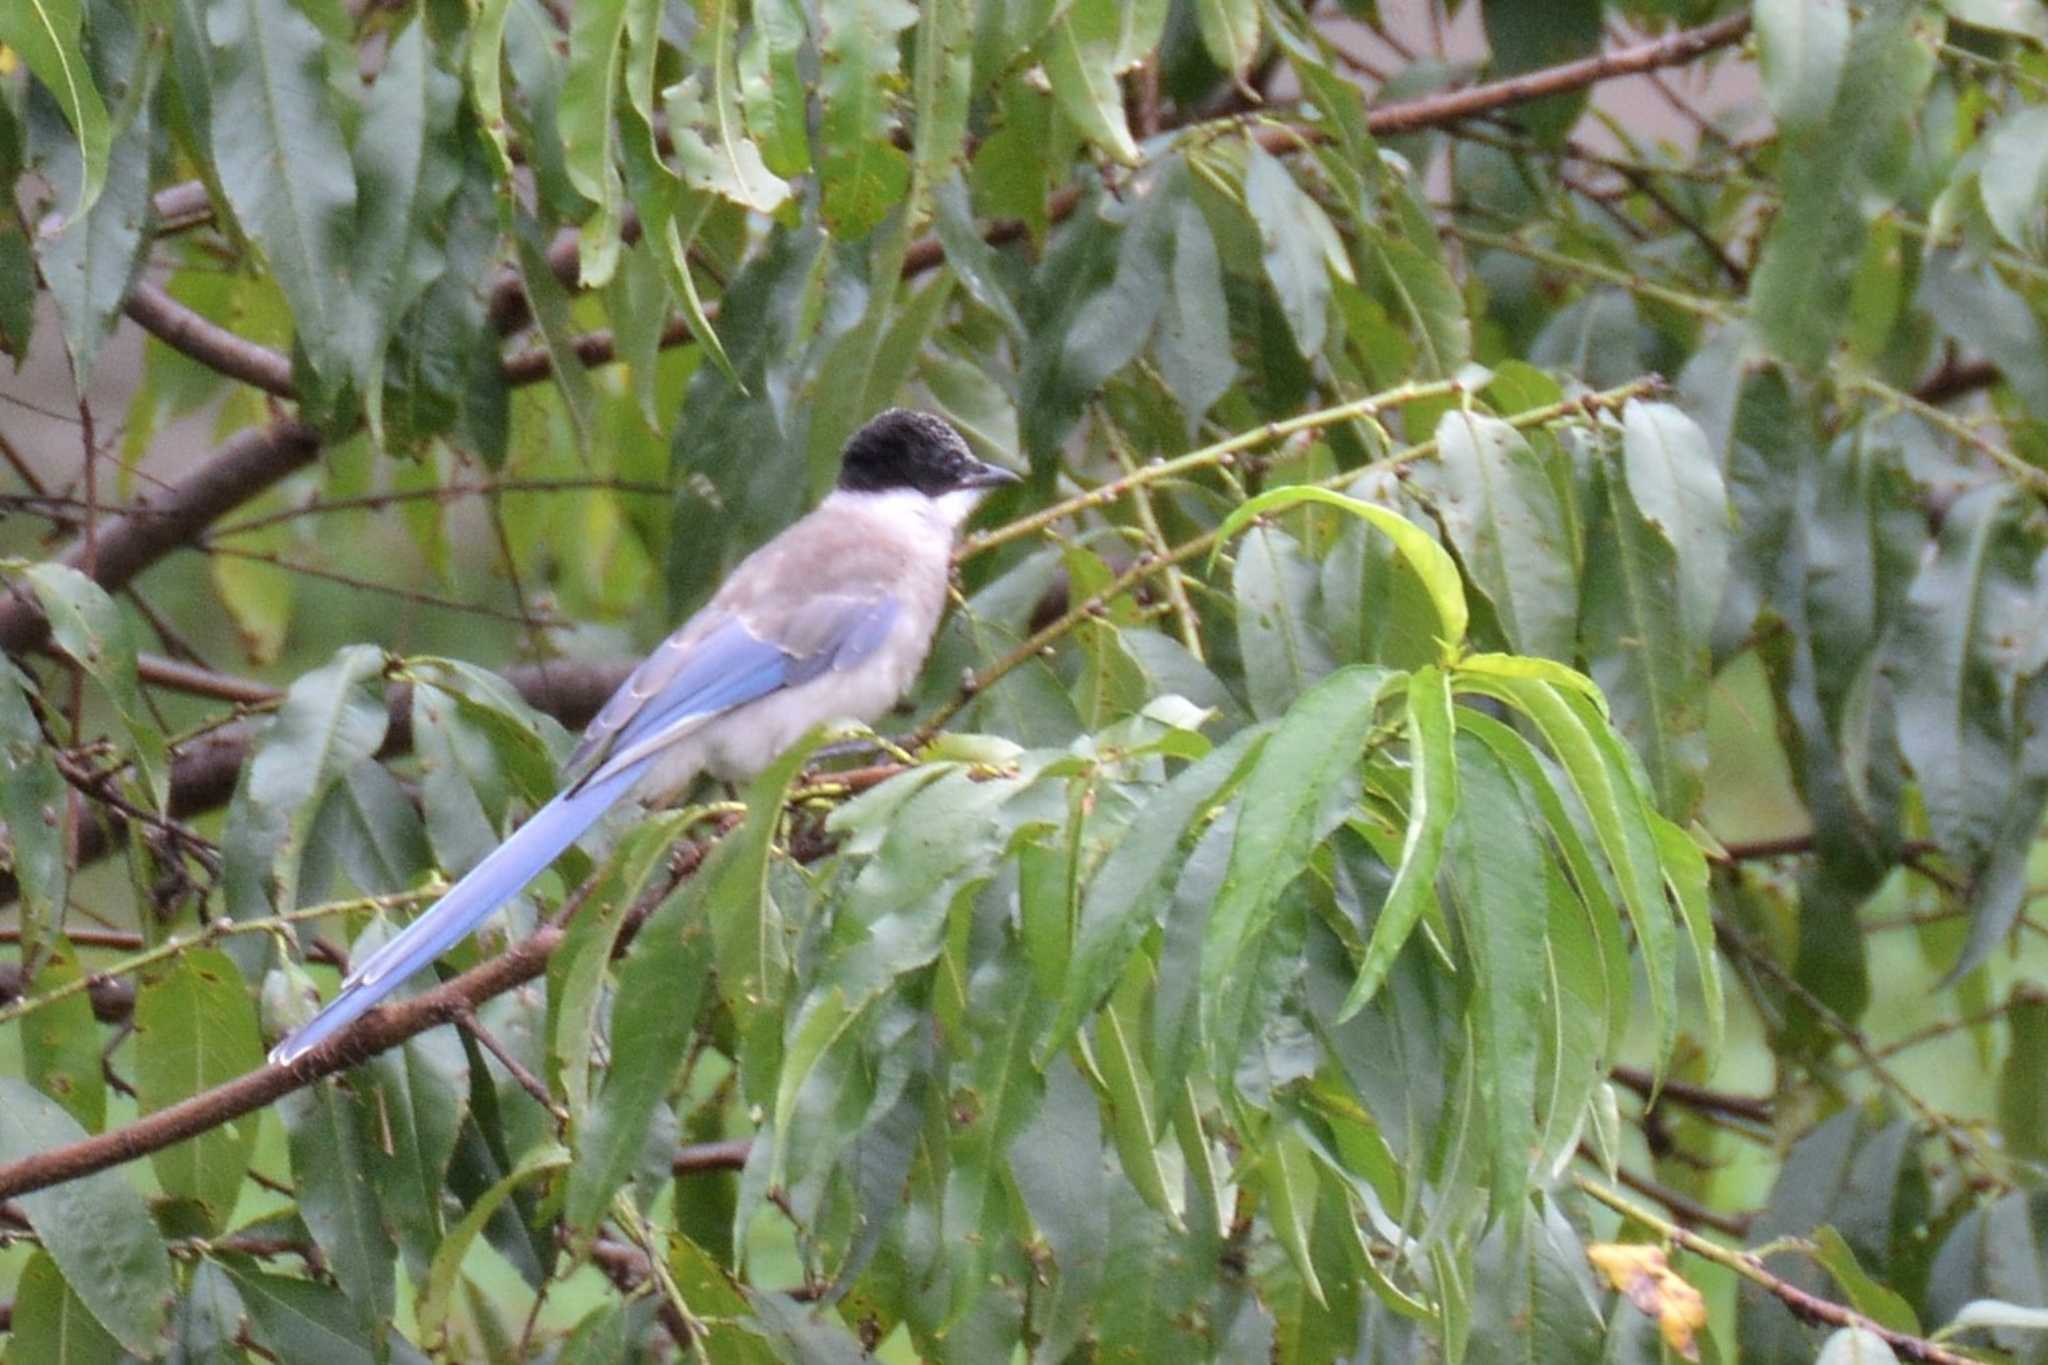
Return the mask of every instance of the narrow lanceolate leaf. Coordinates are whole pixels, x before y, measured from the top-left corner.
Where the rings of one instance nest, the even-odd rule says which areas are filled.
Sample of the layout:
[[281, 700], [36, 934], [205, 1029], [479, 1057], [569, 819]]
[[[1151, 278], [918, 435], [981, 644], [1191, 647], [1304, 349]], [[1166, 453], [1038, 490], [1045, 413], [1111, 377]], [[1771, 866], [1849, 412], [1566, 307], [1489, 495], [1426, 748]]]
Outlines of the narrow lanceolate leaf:
[[1817, 127], [1831, 111], [1838, 92], [1847, 55], [1851, 25], [1848, 5], [1842, 0], [1760, 0], [1754, 7], [1764, 92], [1780, 128], [1796, 134]]
[[577, 1161], [570, 1168], [564, 1218], [578, 1232], [592, 1232], [610, 1208], [612, 1197], [630, 1177], [646, 1143], [648, 1124], [687, 1055], [696, 1027], [699, 1003], [712, 966], [711, 919], [706, 912], [707, 874], [733, 875], [727, 864], [747, 862], [745, 848], [722, 851], [738, 838], [735, 834], [712, 855], [718, 866], [707, 865], [683, 888], [667, 897], [640, 931], [619, 971], [609, 1037], [611, 1064], [603, 1089], [592, 1099], [587, 1117], [575, 1135]]
[[834, 235], [849, 239], [863, 237], [903, 198], [909, 187], [910, 159], [890, 141], [892, 91], [901, 74], [897, 34], [918, 20], [917, 8], [903, 0], [824, 0], [819, 11], [824, 32], [820, 44], [820, 94], [823, 106], [819, 124], [822, 213]]
[[1539, 815], [1524, 802], [1505, 766], [1477, 738], [1467, 737], [1457, 745], [1458, 807], [1451, 825], [1445, 881], [1463, 925], [1463, 939], [1474, 965], [1474, 1027], [1484, 1132], [1492, 1150], [1491, 1208], [1513, 1234], [1521, 1226], [1532, 1154], [1536, 1146], [1536, 1085], [1545, 1021], [1547, 904], [1533, 889], [1544, 884], [1548, 857], [1539, 832]]
[[1120, 0], [1073, 0], [1041, 40], [1037, 51], [1061, 110], [1096, 145], [1122, 163], [1135, 164], [1139, 155], [1126, 121], [1122, 89], [1115, 72], [1115, 58], [1121, 42]]
[[1359, 251], [1368, 271], [1390, 297], [1397, 315], [1405, 319], [1415, 334], [1419, 375], [1426, 378], [1449, 378], [1456, 374], [1470, 356], [1471, 326], [1459, 286], [1441, 259], [1420, 249], [1409, 240], [1368, 224], [1364, 226]]
[[[102, 189], [87, 211], [70, 214], [61, 232], [39, 234], [37, 245], [42, 274], [60, 314], [77, 390], [85, 392], [101, 346], [116, 320], [145, 254], [145, 230], [151, 215], [151, 158], [158, 129], [153, 117], [155, 84], [162, 67], [161, 46], [145, 44], [142, 24], [124, 6], [95, 7], [91, 79], [117, 97]], [[62, 202], [77, 202], [88, 170], [82, 148], [67, 144], [44, 158], [44, 170]]]
[[1229, 388], [1238, 371], [1231, 353], [1228, 308], [1219, 253], [1208, 221], [1191, 198], [1184, 198], [1173, 207], [1173, 251], [1169, 287], [1158, 321], [1155, 351], [1161, 374], [1181, 409], [1187, 433], [1192, 437], [1204, 416]]
[[564, 147], [564, 163], [570, 180], [580, 194], [598, 206], [596, 215], [582, 230], [580, 252], [582, 283], [595, 288], [607, 283], [616, 267], [623, 210], [623, 189], [617, 162], [615, 107], [626, 22], [626, 0], [589, 0], [576, 6], [570, 38], [569, 61], [558, 106], [558, 120]]
[[52, 560], [33, 565], [24, 572], [51, 624], [52, 640], [77, 662], [103, 691], [121, 719], [133, 746], [136, 764], [151, 802], [160, 810], [167, 799], [169, 775], [165, 740], [143, 698], [136, 669], [135, 644], [126, 618], [98, 584], [77, 571]]
[[1469, 616], [1458, 571], [1450, 555], [1418, 526], [1388, 509], [1312, 485], [1287, 485], [1257, 496], [1233, 510], [1216, 534], [1221, 544], [1253, 520], [1307, 501], [1337, 507], [1361, 518], [1386, 535], [1423, 584], [1438, 615], [1441, 628], [1440, 641], [1447, 658], [1454, 657], [1463, 647]]
[[528, 1149], [512, 1170], [475, 1198], [461, 1220], [450, 1229], [436, 1253], [421, 1289], [416, 1312], [422, 1344], [433, 1347], [444, 1334], [465, 1256], [508, 1197], [537, 1178], [555, 1175], [570, 1165], [570, 1152], [559, 1146], [547, 1142]]
[[243, 230], [261, 247], [291, 307], [298, 338], [315, 373], [337, 380], [348, 372], [350, 240], [358, 197], [353, 164], [343, 140], [333, 92], [327, 83], [325, 37], [292, 0], [206, 0], [206, 29], [210, 42], [211, 144], [222, 187]]
[[1314, 607], [1317, 582], [1314, 566], [1292, 536], [1274, 527], [1258, 527], [1247, 534], [1239, 545], [1233, 577], [1238, 638], [1245, 665], [1245, 684], [1254, 713], [1262, 718], [1277, 718], [1306, 690], [1336, 667]]
[[[662, 92], [675, 149], [676, 163], [685, 183], [761, 212], [772, 212], [789, 196], [790, 186], [765, 163], [763, 155], [744, 125], [733, 55], [738, 20], [733, 6], [725, 0], [711, 0], [697, 46], [702, 67]], [[890, 145], [900, 164], [903, 154]]]
[[1201, 975], [1203, 1000], [1212, 1004], [1221, 1000], [1223, 984], [1236, 970], [1266, 926], [1275, 900], [1305, 868], [1312, 850], [1353, 804], [1365, 737], [1371, 729], [1380, 695], [1391, 677], [1385, 669], [1361, 665], [1339, 670], [1305, 692], [1274, 728], [1246, 779], [1242, 808], [1226, 874], [1212, 909], [1203, 942]]
[[1509, 644], [1519, 652], [1568, 661], [1574, 654], [1578, 597], [1576, 549], [1571, 540], [1567, 511], [1540, 459], [1520, 433], [1504, 421], [1469, 411], [1447, 411], [1436, 430], [1440, 461], [1447, 475], [1437, 500], [1444, 526], [1477, 587], [1488, 594]]
[[2002, 238], [2015, 249], [2039, 252], [2048, 246], [2048, 237], [2043, 237], [2043, 192], [2048, 189], [2048, 107], [2033, 105], [2013, 113], [1984, 137], [1983, 166], [1977, 178], [1978, 191], [1987, 215]]
[[[369, 645], [345, 647], [331, 663], [295, 681], [245, 769], [230, 808], [223, 843], [223, 875], [229, 913], [236, 918], [254, 918], [297, 907], [301, 856], [322, 795], [355, 764], [373, 755], [384, 740], [388, 714], [382, 699], [365, 686], [383, 673], [383, 654]], [[250, 957], [231, 947], [230, 951], [247, 971], [260, 962], [261, 944]]]
[[969, 101], [973, 92], [973, 51], [974, 7], [969, 0], [927, 0], [922, 9], [916, 46], [914, 110], [917, 118], [913, 150], [916, 176], [927, 192], [950, 177], [964, 161]]
[[1460, 674], [1461, 687], [1503, 700], [1528, 717], [1569, 779], [1611, 870], [1634, 929], [1642, 955], [1659, 1037], [1658, 1067], [1666, 1060], [1678, 1034], [1675, 999], [1676, 935], [1666, 903], [1648, 794], [1638, 780], [1634, 757], [1596, 705], [1581, 694], [1562, 690], [1541, 681], [1482, 674]]
[[[317, 1360], [334, 1365], [370, 1365], [382, 1357], [370, 1350], [370, 1336], [344, 1295], [328, 1285], [309, 1280], [257, 1271], [252, 1262], [237, 1257], [222, 1260], [247, 1313], [253, 1338], [280, 1360]], [[406, 1360], [399, 1350], [401, 1339], [391, 1340], [391, 1360]]]
[[799, 65], [799, 55], [805, 35], [805, 12], [798, 0], [757, 0], [751, 7], [751, 27], [738, 59], [739, 80], [746, 125], [767, 169], [779, 177], [797, 175], [811, 167], [806, 117], [806, 88]]
[[43, 1365], [114, 1365], [126, 1358], [119, 1342], [94, 1318], [82, 1298], [67, 1284], [60, 1269], [47, 1253], [38, 1251], [31, 1256], [16, 1282], [10, 1320], [10, 1357]]
[[1321, 352], [1327, 332], [1327, 316], [1331, 289], [1327, 259], [1342, 259], [1341, 246], [1333, 254], [1325, 250], [1339, 239], [1320, 206], [1296, 182], [1293, 175], [1281, 161], [1253, 142], [1247, 144], [1247, 165], [1244, 187], [1246, 203], [1259, 231], [1266, 274], [1302, 356], [1312, 358]]
[[1265, 1211], [1282, 1246], [1311, 1296], [1320, 1304], [1326, 1301], [1310, 1240], [1318, 1194], [1319, 1177], [1312, 1149], [1291, 1121], [1283, 1119], [1275, 1123], [1260, 1166], [1261, 1184], [1265, 1200]]
[[1715, 952], [1715, 933], [1707, 894], [1709, 873], [1704, 852], [1686, 831], [1660, 816], [1653, 816], [1652, 825], [1663, 873], [1673, 901], [1688, 932], [1708, 1025], [1705, 1061], [1707, 1075], [1718, 1061], [1725, 1032], [1725, 1005]]
[[483, 0], [470, 36], [467, 56], [470, 96], [478, 121], [496, 152], [500, 172], [509, 175], [513, 166], [508, 141], [508, 126], [504, 106], [502, 73], [506, 25], [512, 0]]
[[0, 820], [7, 832], [4, 849], [22, 907], [23, 953], [35, 951], [42, 931], [56, 924], [67, 895], [69, 873], [62, 819], [66, 791], [31, 704], [32, 684], [9, 660], [0, 659]]
[[1160, 921], [1171, 901], [1175, 877], [1209, 813], [1230, 798], [1260, 752], [1268, 734], [1264, 727], [1248, 727], [1216, 750], [1181, 771], [1145, 803], [1143, 810], [1099, 866], [1083, 897], [1074, 950], [1059, 1011], [1036, 1050], [1042, 1061], [1063, 1047], [1082, 1018], [1109, 991], [1148, 928]]
[[388, 1319], [395, 1303], [396, 1246], [378, 1208], [369, 1155], [380, 1137], [375, 1109], [332, 1084], [320, 1084], [284, 1096], [276, 1105], [287, 1135], [299, 1212], [353, 1309], [354, 1325], [359, 1332]]
[[[106, 1045], [86, 991], [52, 1000], [19, 1022], [24, 1075], [38, 1090], [55, 1100], [88, 1131], [98, 1132], [104, 1127], [106, 1090], [102, 1053]], [[77, 984], [86, 974], [71, 943], [59, 934], [33, 955], [38, 965], [26, 993], [34, 997]]]
[[355, 148], [359, 201], [354, 237], [354, 263], [349, 298], [357, 316], [352, 347], [357, 382], [369, 403], [373, 423], [381, 424], [381, 385], [386, 340], [400, 319], [445, 269], [443, 216], [461, 176], [454, 122], [462, 85], [435, 62], [423, 21], [408, 25], [391, 43], [375, 84], [370, 88]]
[[1678, 559], [1672, 540], [1640, 509], [1620, 471], [1608, 467], [1600, 475], [1602, 517], [1590, 542], [1604, 548], [1588, 558], [1580, 636], [1593, 675], [1612, 705], [1616, 723], [1649, 767], [1662, 809], [1677, 817], [1687, 818], [1698, 800], [1706, 762], [1705, 723], [1710, 676], [1706, 632], [1689, 630]]
[[0, 43], [20, 54], [32, 73], [53, 94], [78, 140], [82, 169], [75, 195], [66, 210], [68, 222], [90, 211], [100, 193], [108, 168], [111, 133], [110, 118], [89, 72], [80, 43], [82, 8], [80, 0], [14, 0], [0, 9]]
[[1260, 7], [1257, 0], [1198, 0], [1195, 7], [1199, 32], [1207, 52], [1220, 69], [1234, 77], [1243, 77], [1258, 53], [1260, 33]]
[[1631, 400], [1624, 409], [1623, 465], [1631, 495], [1640, 514], [1670, 542], [1676, 557], [1679, 616], [1686, 648], [1703, 646], [1718, 614], [1728, 579], [1732, 529], [1728, 499], [1718, 462], [1697, 422], [1669, 403]]
[[[214, 948], [186, 951], [160, 972], [145, 977], [137, 993], [134, 1014], [134, 1068], [137, 1097], [144, 1112], [159, 1110], [256, 1068], [263, 1062], [257, 1015], [243, 979], [234, 962]], [[167, 1193], [194, 1202], [213, 1231], [223, 1228], [233, 1213], [259, 1123], [254, 1115], [220, 1126], [151, 1156], [157, 1178]]]
[[[109, 1169], [21, 1196], [15, 1201], [73, 1293], [80, 1298], [97, 1322], [129, 1351], [153, 1359], [174, 1293], [169, 1255], [140, 1192], [124, 1172]], [[0, 1078], [0, 1160], [13, 1163], [81, 1140], [87, 1135], [61, 1108], [17, 1079]]]
[[1359, 974], [1340, 1011], [1340, 1019], [1349, 1017], [1371, 999], [1385, 979], [1402, 946], [1435, 897], [1435, 884], [1448, 831], [1461, 799], [1450, 696], [1446, 674], [1433, 666], [1417, 670], [1408, 680], [1406, 730], [1409, 754], [1410, 784], [1408, 820], [1399, 863], [1369, 941]]

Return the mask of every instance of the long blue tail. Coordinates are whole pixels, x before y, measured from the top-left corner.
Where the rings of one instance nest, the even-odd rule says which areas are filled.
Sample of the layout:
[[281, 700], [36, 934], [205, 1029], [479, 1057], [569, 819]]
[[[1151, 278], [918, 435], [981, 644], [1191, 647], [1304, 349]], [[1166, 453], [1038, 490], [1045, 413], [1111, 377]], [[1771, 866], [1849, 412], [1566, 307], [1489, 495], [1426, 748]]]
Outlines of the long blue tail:
[[313, 1019], [296, 1029], [270, 1051], [270, 1062], [286, 1065], [347, 1028], [401, 984], [471, 932], [484, 919], [522, 889], [587, 830], [629, 788], [651, 762], [651, 757], [555, 797], [454, 885], [441, 899], [352, 970], [337, 994]]

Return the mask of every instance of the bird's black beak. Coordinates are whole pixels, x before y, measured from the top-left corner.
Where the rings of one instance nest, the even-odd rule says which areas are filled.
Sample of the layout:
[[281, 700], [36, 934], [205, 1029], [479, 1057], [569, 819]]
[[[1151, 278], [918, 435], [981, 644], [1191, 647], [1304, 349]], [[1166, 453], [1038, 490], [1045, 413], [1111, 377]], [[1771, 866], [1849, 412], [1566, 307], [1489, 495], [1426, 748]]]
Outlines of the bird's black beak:
[[1021, 476], [1005, 468], [984, 462], [977, 462], [976, 467], [966, 472], [959, 482], [958, 487], [970, 489], [992, 489], [1016, 484], [1022, 481]]

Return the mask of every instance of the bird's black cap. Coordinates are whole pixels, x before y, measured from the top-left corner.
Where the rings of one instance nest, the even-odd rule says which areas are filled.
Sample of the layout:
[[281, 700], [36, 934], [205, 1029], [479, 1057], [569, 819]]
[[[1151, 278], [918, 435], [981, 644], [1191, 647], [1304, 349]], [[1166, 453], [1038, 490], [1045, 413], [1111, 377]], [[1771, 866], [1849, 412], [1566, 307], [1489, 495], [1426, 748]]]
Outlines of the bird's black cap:
[[851, 492], [881, 492], [910, 489], [934, 498], [961, 489], [990, 488], [1019, 481], [1014, 473], [976, 458], [956, 430], [943, 419], [927, 413], [898, 408], [881, 412], [853, 435], [844, 449], [838, 487]]

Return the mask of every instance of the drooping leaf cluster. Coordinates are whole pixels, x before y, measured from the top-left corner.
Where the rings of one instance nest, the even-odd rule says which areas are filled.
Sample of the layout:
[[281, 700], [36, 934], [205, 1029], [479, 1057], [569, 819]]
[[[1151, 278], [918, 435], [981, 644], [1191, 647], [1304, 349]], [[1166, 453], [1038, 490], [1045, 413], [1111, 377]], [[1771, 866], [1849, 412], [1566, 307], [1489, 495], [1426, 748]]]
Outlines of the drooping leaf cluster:
[[[1469, 2], [1436, 14], [1251, 0], [417, 0], [23, 0], [0, 16], [0, 350], [55, 377], [23, 403], [78, 412], [89, 455], [2, 440], [0, 874], [17, 961], [0, 969], [0, 1233], [18, 1359], [1376, 1360], [1936, 1359], [1960, 1345], [2041, 1360], [2047, 1033], [2030, 869], [2048, 795], [2048, 273], [2048, 20], [1989, 1]], [[643, 650], [829, 485], [846, 435], [891, 403], [934, 409], [1026, 482], [990, 501], [960, 553], [957, 599], [918, 687], [876, 736], [815, 736], [748, 786], [614, 817], [401, 1001], [351, 1067], [247, 1101], [266, 1041], [550, 795], [573, 731]]]

